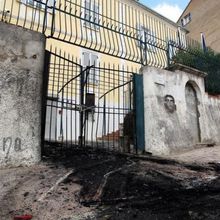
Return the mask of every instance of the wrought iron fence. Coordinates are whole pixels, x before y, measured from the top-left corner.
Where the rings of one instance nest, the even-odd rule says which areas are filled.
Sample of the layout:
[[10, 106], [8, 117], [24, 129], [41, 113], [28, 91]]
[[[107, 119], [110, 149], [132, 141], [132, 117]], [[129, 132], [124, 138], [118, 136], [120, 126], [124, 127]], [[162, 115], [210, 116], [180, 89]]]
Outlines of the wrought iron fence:
[[15, 24], [26, 28], [44, 33], [48, 38], [52, 38], [81, 47], [86, 48], [123, 59], [144, 65], [151, 65], [163, 68], [167, 66], [168, 58], [169, 41], [173, 41], [177, 42], [180, 40], [185, 42], [185, 31], [179, 29], [178, 31], [176, 25], [164, 18], [160, 19], [147, 13], [145, 8], [137, 2], [133, 3], [129, 5], [118, 0], [90, 0], [92, 1], [71, 0], [2, 0], [0, 5], [1, 19], [3, 21]]
[[[133, 102], [133, 75], [138, 71], [136, 70], [109, 64], [103, 64], [84, 66], [78, 60], [55, 49], [47, 52], [50, 57], [48, 65], [48, 84], [45, 88], [46, 94], [44, 123], [45, 127], [43, 133], [43, 139], [46, 151], [51, 150], [70, 150], [76, 147], [86, 147], [99, 148], [123, 152], [129, 144], [136, 152], [135, 130], [134, 126], [130, 131], [130, 140], [125, 134], [124, 125], [126, 116], [134, 111]], [[131, 126], [134, 121], [129, 121]], [[136, 120], [133, 116], [132, 120]]]
[[[193, 59], [187, 59], [187, 57], [191, 56], [196, 57], [199, 59], [200, 59], [199, 55], [202, 55], [203, 52], [201, 47], [201, 44], [197, 41], [188, 37], [186, 37], [184, 41], [180, 40], [176, 41], [169, 41], [168, 44], [168, 67], [173, 64], [180, 62], [182, 63], [182, 61], [180, 59], [181, 55], [186, 55], [184, 60], [184, 64], [191, 67], [192, 67], [196, 66], [192, 63]], [[201, 52], [202, 52], [202, 53], [198, 53]]]
[[[143, 65], [148, 65], [165, 68], [175, 62], [176, 53], [182, 52], [187, 53], [197, 58], [198, 62], [207, 62], [192, 48], [201, 48], [200, 44], [186, 36], [185, 32], [179, 28], [174, 24], [168, 22], [165, 18], [161, 19], [154, 17], [146, 12], [146, 7], [142, 10], [138, 2], [129, 5], [118, 0], [92, 0], [90, 1], [72, 0], [0, 0], [0, 19], [5, 22], [15, 24], [22, 27], [40, 32], [51, 38], [84, 48], [87, 48], [105, 54], [130, 61]], [[193, 66], [192, 64], [184, 62], [186, 65]]]

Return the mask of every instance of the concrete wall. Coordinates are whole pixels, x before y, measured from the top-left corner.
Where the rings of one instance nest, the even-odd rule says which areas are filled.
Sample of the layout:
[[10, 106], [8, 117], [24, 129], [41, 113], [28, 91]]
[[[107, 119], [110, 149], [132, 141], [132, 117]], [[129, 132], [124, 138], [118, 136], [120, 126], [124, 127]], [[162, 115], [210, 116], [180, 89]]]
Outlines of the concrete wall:
[[45, 39], [41, 34], [26, 30], [22, 28], [0, 22], [0, 167], [7, 166], [11, 166], [30, 165], [40, 161], [41, 154], [40, 151], [41, 117], [41, 109], [42, 83], [44, 60]]
[[[181, 151], [192, 148], [197, 144], [197, 141], [201, 143], [212, 142], [220, 142], [220, 99], [208, 96], [205, 92], [204, 83], [204, 78], [205, 74], [196, 70], [184, 67], [185, 66], [178, 66], [173, 71], [163, 70], [152, 67], [145, 67], [140, 71], [143, 73], [144, 83], [144, 94], [145, 116], [145, 150], [157, 155], [167, 155], [177, 151]], [[192, 103], [193, 100], [185, 85], [190, 85], [195, 92], [197, 97], [197, 103]], [[175, 104], [171, 104], [171, 109], [167, 108], [166, 97], [174, 97]], [[196, 128], [200, 136], [196, 137], [196, 130]], [[198, 107], [193, 110], [194, 106]]]

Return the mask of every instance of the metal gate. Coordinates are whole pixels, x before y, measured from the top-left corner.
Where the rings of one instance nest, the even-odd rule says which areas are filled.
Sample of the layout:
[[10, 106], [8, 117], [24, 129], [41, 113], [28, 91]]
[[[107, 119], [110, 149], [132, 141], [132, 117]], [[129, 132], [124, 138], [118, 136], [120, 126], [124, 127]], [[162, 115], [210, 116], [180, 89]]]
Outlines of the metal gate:
[[[87, 147], [121, 151], [131, 151], [136, 152], [135, 121], [133, 103], [133, 78], [134, 72], [127, 69], [109, 65], [91, 65], [83, 67], [78, 60], [56, 51], [47, 51], [48, 57], [48, 64], [45, 69], [45, 78], [48, 78], [44, 88], [46, 94], [44, 114], [43, 120], [45, 121], [43, 129], [43, 139], [44, 145], [43, 152], [48, 152], [48, 150], [70, 150], [77, 147], [83, 148]], [[130, 125], [125, 128], [126, 123]]]

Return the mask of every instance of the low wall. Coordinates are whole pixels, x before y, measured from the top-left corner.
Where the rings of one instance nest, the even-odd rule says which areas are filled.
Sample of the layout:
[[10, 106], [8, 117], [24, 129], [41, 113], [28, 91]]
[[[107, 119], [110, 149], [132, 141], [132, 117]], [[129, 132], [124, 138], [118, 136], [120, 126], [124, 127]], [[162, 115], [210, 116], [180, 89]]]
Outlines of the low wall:
[[[178, 151], [182, 151], [193, 148], [196, 144], [213, 142], [220, 143], [220, 101], [218, 98], [210, 97], [205, 93], [204, 82], [205, 73], [203, 73], [194, 69], [179, 65], [178, 65], [171, 71], [158, 69], [153, 67], [143, 67], [141, 71], [143, 75], [144, 91], [145, 124], [145, 150], [156, 155], [168, 155]], [[194, 94], [196, 95], [196, 99], [194, 98]]]
[[23, 29], [23, 28], [7, 24], [0, 22], [0, 94], [0, 167], [7, 166], [12, 166], [29, 165], [39, 162], [41, 155], [40, 148], [41, 120], [41, 108], [42, 84], [44, 60], [45, 40], [44, 36], [38, 33]]

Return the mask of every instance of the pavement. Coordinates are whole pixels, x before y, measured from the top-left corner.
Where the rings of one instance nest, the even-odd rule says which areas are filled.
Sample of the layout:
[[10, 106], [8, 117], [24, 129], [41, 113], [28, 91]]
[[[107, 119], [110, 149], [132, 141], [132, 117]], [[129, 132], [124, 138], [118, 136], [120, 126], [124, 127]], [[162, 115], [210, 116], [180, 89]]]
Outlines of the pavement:
[[32, 167], [21, 167], [10, 169], [0, 169], [0, 220], [7, 220], [12, 219], [16, 216], [28, 214], [32, 215], [34, 220], [101, 220], [105, 219], [111, 220], [144, 219], [147, 215], [149, 220], [181, 219], [210, 220], [220, 219], [220, 146], [206, 147], [179, 154], [173, 155], [168, 158], [161, 158], [148, 156], [120, 155], [102, 152], [84, 151], [74, 151], [72, 155], [68, 155], [68, 157], [46, 158], [39, 164]]
[[207, 163], [220, 163], [220, 146], [216, 146], [212, 147], [204, 147], [199, 149], [195, 149], [187, 152], [175, 154], [171, 156], [169, 156], [169, 159], [173, 159], [181, 162], [194, 163], [202, 164]]
[[72, 173], [72, 169], [66, 168], [62, 166], [57, 166], [51, 163], [43, 163], [30, 167], [21, 167], [9, 169], [0, 169], [0, 220], [11, 220], [15, 218], [15, 216], [32, 215], [34, 220], [76, 220], [86, 219], [87, 215], [91, 215], [89, 208], [81, 206], [77, 200], [77, 195], [79, 194], [81, 187], [78, 183], [71, 182], [71, 185], [62, 183], [64, 178]]

